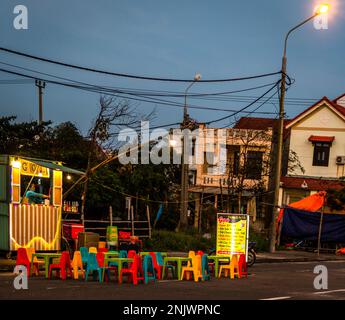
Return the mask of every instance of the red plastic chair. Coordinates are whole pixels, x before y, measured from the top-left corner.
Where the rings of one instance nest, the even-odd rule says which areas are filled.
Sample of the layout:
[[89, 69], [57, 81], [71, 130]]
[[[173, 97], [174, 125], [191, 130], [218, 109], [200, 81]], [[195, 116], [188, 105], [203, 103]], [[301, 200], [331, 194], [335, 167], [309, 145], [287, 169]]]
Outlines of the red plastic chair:
[[197, 255], [203, 256], [204, 254], [204, 252], [200, 250], [198, 252], [197, 250]]
[[[31, 271], [31, 264], [27, 254], [27, 252], [25, 248], [18, 248], [17, 254], [16, 265], [22, 265], [26, 267], [27, 271], [27, 275], [29, 278]], [[36, 276], [39, 272], [39, 267], [37, 262], [34, 262], [33, 264]]]
[[56, 270], [56, 274], [58, 277], [61, 272], [61, 278], [62, 280], [66, 280], [67, 274], [66, 269], [72, 279], [72, 268], [69, 253], [68, 251], [64, 251], [61, 255], [60, 260], [58, 264], [51, 264], [49, 267], [49, 271], [48, 275], [49, 279], [51, 278], [51, 274], [53, 270]]
[[156, 273], [157, 277], [157, 279], [161, 279], [163, 266], [161, 266], [158, 264], [156, 254], [153, 252], [151, 252], [149, 253], [152, 258], [154, 269]]
[[106, 281], [107, 283], [109, 279], [110, 281], [110, 270], [114, 270], [116, 277], [117, 271], [116, 273], [117, 267], [112, 266], [108, 267], [110, 266], [105, 267], [104, 264], [104, 253], [102, 252], [98, 252], [96, 255], [96, 257], [99, 267], [103, 269], [104, 268], [105, 268], [107, 272], [106, 273]]
[[108, 252], [108, 248], [99, 248], [98, 251], [100, 253]]
[[[121, 271], [119, 281], [120, 285], [122, 282], [123, 276], [124, 274], [128, 276], [128, 281], [132, 280], [133, 284], [136, 285], [137, 285], [139, 280], [140, 280], [144, 281], [144, 277], [143, 274], [139, 275], [140, 273], [140, 256], [135, 254], [135, 255], [136, 256], [132, 257], [133, 261], [128, 268], [125, 268], [121, 269]], [[128, 253], [128, 258], [130, 258], [129, 255]]]
[[239, 258], [238, 266], [239, 270], [239, 275], [241, 278], [243, 274], [245, 276], [248, 277], [248, 273], [247, 269], [246, 258], [244, 254], [241, 254]]

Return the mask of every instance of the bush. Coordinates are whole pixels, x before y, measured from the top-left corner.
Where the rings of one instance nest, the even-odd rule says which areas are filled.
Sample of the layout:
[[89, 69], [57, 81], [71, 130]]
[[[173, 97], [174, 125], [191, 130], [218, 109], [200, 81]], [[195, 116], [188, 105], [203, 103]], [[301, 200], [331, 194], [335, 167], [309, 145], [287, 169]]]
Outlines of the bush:
[[252, 230], [250, 230], [249, 235], [249, 241], [252, 242], [256, 242], [256, 247], [257, 251], [268, 251], [269, 247], [269, 239], [265, 236], [267, 235], [257, 233]]
[[155, 230], [152, 235], [152, 239], [146, 239], [143, 244], [144, 250], [147, 251], [176, 251], [187, 252], [190, 250], [196, 251], [199, 250], [207, 251], [214, 247], [215, 242], [210, 239], [206, 239], [195, 233], [193, 235], [186, 233], [178, 232], [163, 230]]

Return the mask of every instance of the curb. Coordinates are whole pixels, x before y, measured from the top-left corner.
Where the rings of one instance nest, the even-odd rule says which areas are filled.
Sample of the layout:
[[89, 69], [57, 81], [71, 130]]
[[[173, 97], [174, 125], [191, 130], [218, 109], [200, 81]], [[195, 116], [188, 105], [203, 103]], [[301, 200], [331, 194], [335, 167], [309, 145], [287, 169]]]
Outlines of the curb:
[[312, 262], [331, 261], [341, 261], [345, 262], [345, 257], [344, 259], [328, 258], [305, 258], [285, 259], [287, 258], [279, 259], [271, 259], [267, 258], [269, 259], [257, 259], [256, 262], [257, 264], [264, 263], [284, 263], [291, 262]]

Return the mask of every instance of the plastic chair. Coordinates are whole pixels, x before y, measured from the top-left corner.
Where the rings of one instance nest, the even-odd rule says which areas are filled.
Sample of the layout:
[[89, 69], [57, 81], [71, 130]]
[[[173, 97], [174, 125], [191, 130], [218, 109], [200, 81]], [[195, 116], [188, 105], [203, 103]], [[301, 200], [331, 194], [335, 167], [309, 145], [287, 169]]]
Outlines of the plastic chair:
[[200, 250], [198, 252], [197, 250], [197, 255], [203, 256], [204, 254], [204, 252]]
[[[166, 274], [168, 274], [168, 271], [171, 270], [172, 276], [174, 278], [176, 274], [176, 269], [174, 265], [170, 264], [166, 264], [165, 268], [166, 270]], [[159, 252], [155, 252], [158, 265], [163, 267], [164, 265], [164, 260], [162, 254]]]
[[203, 253], [201, 260], [202, 272], [202, 276], [203, 280], [210, 280], [210, 273], [208, 259], [208, 255], [204, 254]]
[[[109, 267], [105, 267], [104, 264], [104, 253], [102, 252], [98, 252], [96, 255], [96, 257], [98, 265], [102, 270], [102, 272], [104, 268], [107, 273], [106, 272], [106, 277], [107, 275], [106, 281], [110, 280], [110, 271]], [[103, 272], [102, 273], [103, 275]]]
[[99, 242], [98, 243], [98, 249], [101, 249], [106, 248], [106, 242], [105, 241], [101, 241]]
[[85, 281], [88, 281], [88, 276], [90, 272], [93, 272], [93, 277], [95, 281], [96, 276], [95, 272], [99, 273], [98, 274], [99, 282], [102, 282], [102, 268], [99, 267], [96, 256], [96, 253], [89, 253], [89, 257], [88, 259], [85, 277]]
[[140, 276], [138, 276], [139, 272], [140, 256], [135, 254], [134, 258], [133, 256], [133, 261], [128, 268], [122, 268], [120, 275], [119, 282], [121, 285], [123, 277], [124, 274], [128, 276], [128, 281], [132, 280], [133, 284], [136, 285], [137, 285], [139, 280], [144, 280], [144, 277]]
[[[31, 271], [31, 264], [27, 254], [27, 250], [24, 248], [18, 248], [17, 253], [16, 265], [22, 265], [26, 267], [27, 271], [27, 275], [29, 278]], [[39, 272], [38, 263], [36, 262], [34, 262], [33, 266], [34, 266], [35, 273], [37, 276]]]
[[56, 274], [58, 277], [61, 272], [61, 276], [60, 276], [62, 280], [66, 280], [67, 276], [67, 271], [72, 279], [72, 270], [70, 258], [69, 253], [68, 251], [63, 251], [65, 252], [62, 252], [59, 263], [55, 264], [50, 264], [49, 269], [48, 277], [50, 280], [53, 269], [54, 270], [56, 270]]
[[149, 284], [147, 283], [151, 280], [156, 281], [155, 270], [153, 260], [151, 255], [145, 255], [143, 259], [143, 272], [144, 280], [145, 284]]
[[[127, 258], [127, 251], [124, 250], [120, 250], [119, 253], [119, 258]], [[116, 262], [110, 262], [108, 266], [111, 267], [118, 267], [118, 263]]]
[[83, 279], [85, 278], [85, 272], [83, 266], [82, 257], [80, 251], [75, 251], [73, 257], [71, 265], [72, 265], [73, 272], [73, 276], [76, 281], [79, 277], [79, 270], [81, 271]]
[[99, 247], [98, 252], [102, 252], [102, 253], [110, 251], [107, 249], [109, 248], [100, 248]]
[[[229, 275], [231, 279], [235, 279], [234, 278], [236, 275], [239, 279], [241, 277], [239, 271], [238, 259], [238, 255], [236, 254], [234, 254], [230, 259], [230, 263], [227, 265], [220, 265], [220, 268], [218, 277], [220, 278], [223, 270], [225, 271], [229, 271]], [[225, 275], [226, 277], [226, 274]]]
[[[26, 248], [27, 253], [30, 263], [32, 260], [32, 256], [35, 252], [36, 254], [35, 248], [31, 247], [30, 248]], [[34, 263], [42, 264], [42, 265], [44, 264], [44, 260], [38, 260], [37, 257], [34, 257]]]
[[97, 254], [98, 251], [96, 247], [90, 247], [88, 251], [89, 253], [93, 253]]
[[157, 275], [157, 279], [161, 279], [162, 272], [163, 266], [158, 264], [156, 256], [156, 253], [152, 252], [150, 252], [149, 255], [151, 256], [153, 264], [154, 269]]
[[88, 248], [84, 247], [80, 247], [80, 250], [79, 248], [81, 255], [82, 259], [82, 263], [85, 264], [87, 264], [89, 256], [89, 253]]
[[[188, 258], [193, 258], [195, 255], [195, 251], [189, 251], [188, 254]], [[187, 266], [190, 267], [191, 267], [191, 263], [192, 262], [188, 261]]]
[[181, 279], [179, 280], [183, 280], [186, 272], [191, 272], [193, 275], [195, 283], [199, 281], [199, 279], [203, 279], [201, 269], [201, 256], [199, 255], [194, 255], [196, 256], [192, 257], [192, 261], [191, 266], [188, 266], [182, 267], [181, 275]]
[[239, 258], [238, 265], [238, 267], [240, 278], [242, 278], [242, 276], [248, 277], [248, 274], [246, 260], [246, 256], [243, 254], [241, 254]]

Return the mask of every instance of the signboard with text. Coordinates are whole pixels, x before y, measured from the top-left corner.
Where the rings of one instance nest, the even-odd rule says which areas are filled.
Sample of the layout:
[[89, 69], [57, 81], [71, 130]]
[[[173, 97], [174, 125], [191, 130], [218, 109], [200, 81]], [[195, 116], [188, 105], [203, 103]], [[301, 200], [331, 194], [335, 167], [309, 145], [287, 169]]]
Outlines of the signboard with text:
[[216, 254], [220, 255], [243, 254], [247, 255], [249, 231], [249, 216], [243, 214], [221, 213], [217, 213], [217, 241]]
[[38, 176], [44, 178], [49, 178], [49, 169], [45, 167], [40, 166], [34, 163], [24, 159], [20, 159], [21, 165], [21, 174], [23, 175], [34, 176]]

